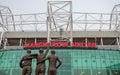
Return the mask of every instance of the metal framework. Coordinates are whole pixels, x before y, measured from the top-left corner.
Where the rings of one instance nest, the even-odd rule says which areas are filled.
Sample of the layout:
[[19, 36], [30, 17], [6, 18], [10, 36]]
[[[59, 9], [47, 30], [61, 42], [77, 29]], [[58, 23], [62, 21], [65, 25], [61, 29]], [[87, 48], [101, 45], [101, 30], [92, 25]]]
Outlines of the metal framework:
[[[8, 7], [2, 6], [0, 6], [0, 29], [1, 33], [3, 31], [29, 31], [27, 30], [34, 31], [46, 31], [48, 29], [47, 26], [47, 24], [50, 28], [50, 31], [59, 31], [60, 27], [61, 28], [65, 31], [71, 31], [72, 28], [72, 31], [76, 31], [76, 30], [80, 31], [95, 30], [106, 30], [119, 31], [120, 23], [120, 4], [114, 6], [114, 7], [111, 14], [107, 13], [88, 13], [76, 12], [72, 12], [72, 2], [70, 1], [49, 1], [48, 4], [48, 14], [44, 13], [27, 14], [13, 15], [11, 11]], [[29, 25], [29, 29], [28, 27]], [[42, 27], [44, 28], [41, 28]]]
[[[46, 20], [46, 14], [44, 13], [37, 13], [35, 14], [24, 14], [18, 15], [14, 15], [14, 19], [16, 20], [14, 20], [16, 27], [16, 31], [46, 31], [46, 22], [47, 18]], [[10, 25], [11, 25], [11, 24], [10, 23]]]
[[55, 32], [59, 31], [60, 33], [61, 28], [64, 32], [68, 31], [70, 33], [65, 35], [69, 35], [66, 37], [71, 43], [72, 41], [72, 33], [73, 29], [72, 18], [72, 1], [48, 1], [48, 24], [47, 22], [48, 26], [48, 29], [47, 27], [48, 31], [48, 43], [51, 39], [51, 36], [50, 35], [52, 34], [51, 31], [57, 31]]
[[[106, 30], [109, 31], [111, 21], [110, 20], [110, 14], [108, 13], [87, 13], [77, 12], [73, 12], [72, 15], [72, 20], [73, 18], [72, 22], [73, 26], [73, 31], [90, 31], [88, 30], [95, 31], [102, 31]], [[47, 14], [45, 13], [36, 13], [34, 14], [26, 14], [14, 15], [14, 21], [16, 31], [42, 31], [47, 31], [47, 25], [46, 25], [49, 21], [48, 22]], [[56, 29], [54, 28], [53, 27], [52, 31], [56, 31], [57, 28], [57, 30], [58, 32], [60, 28], [63, 28], [64, 32], [66, 30], [64, 29], [67, 25], [66, 24], [64, 28], [64, 25], [61, 27], [58, 26]], [[11, 21], [9, 24], [10, 27], [13, 27], [13, 25]], [[12, 30], [13, 28], [11, 30], [7, 30], [10, 31], [15, 31], [15, 30]], [[68, 22], [67, 20], [63, 22]], [[0, 28], [2, 28], [1, 26]]]
[[[0, 5], [0, 31], [1, 31], [1, 34], [0, 34], [0, 46], [2, 46], [2, 40], [3, 38], [2, 38], [5, 31], [9, 31], [10, 29], [15, 30], [14, 18], [13, 15], [11, 11], [8, 7], [5, 6], [2, 6]], [[10, 24], [13, 24], [10, 26]], [[12, 26], [12, 27], [11, 27]]]
[[[40, 31], [46, 31], [47, 33], [47, 42], [48, 42], [52, 41], [54, 37], [51, 37], [51, 35], [57, 36], [52, 32], [59, 32], [61, 33], [56, 35], [61, 37], [57, 39], [60, 40], [72, 42], [73, 40], [73, 31], [120, 31], [120, 4], [114, 6], [114, 7], [111, 14], [109, 13], [88, 13], [76, 12], [72, 12], [72, 1], [69, 0], [65, 1], [50, 1], [52, 0], [48, 1], [47, 11], [47, 15], [46, 13], [43, 13], [27, 14], [13, 15], [11, 11], [8, 7], [2, 6], [0, 6], [0, 33], [1, 31], [0, 38], [0, 46], [6, 42], [7, 40], [4, 38], [3, 37], [5, 31]], [[117, 38], [117, 42], [119, 46], [120, 49], [120, 41], [119, 34]], [[63, 34], [65, 35], [67, 36], [63, 36]]]
[[108, 13], [85, 13], [77, 12], [73, 12], [73, 31], [77, 30], [78, 31], [107, 31], [105, 30], [109, 31], [110, 19], [109, 21], [110, 17], [110, 14]]
[[110, 28], [111, 30], [120, 31], [120, 4], [118, 4], [114, 6], [111, 13], [110, 21], [111, 23], [110, 24]]
[[[110, 22], [110, 30], [112, 30], [120, 32], [120, 4], [118, 4], [114, 6], [111, 13]], [[118, 38], [117, 41], [119, 45], [119, 51], [120, 49], [120, 34], [118, 34]]]
[[[11, 10], [7, 7], [5, 6], [1, 6], [0, 4], [0, 26], [1, 30], [5, 31], [9, 31], [10, 29], [15, 30], [14, 17]], [[12, 24], [12, 27], [9, 26], [9, 24]]]

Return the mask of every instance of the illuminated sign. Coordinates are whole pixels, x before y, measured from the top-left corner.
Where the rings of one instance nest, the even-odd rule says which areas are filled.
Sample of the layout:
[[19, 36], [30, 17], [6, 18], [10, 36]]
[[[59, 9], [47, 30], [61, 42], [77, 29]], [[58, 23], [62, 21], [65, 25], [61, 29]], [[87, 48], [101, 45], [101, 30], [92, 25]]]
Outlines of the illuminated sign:
[[[84, 42], [73, 42], [71, 47], [88, 47], [95, 48], [96, 47], [96, 43], [94, 42], [86, 42], [88, 43]], [[25, 43], [24, 46], [25, 48], [38, 47], [47, 47], [48, 45], [48, 43], [46, 42], [38, 42], [36, 43]], [[58, 41], [56, 42], [50, 42], [50, 46], [53, 47], [70, 47], [68, 42], [66, 42], [60, 41], [62, 42]]]
[[73, 42], [72, 45], [72, 47], [96, 47], [96, 43], [94, 42], [86, 42], [88, 43], [84, 42]]

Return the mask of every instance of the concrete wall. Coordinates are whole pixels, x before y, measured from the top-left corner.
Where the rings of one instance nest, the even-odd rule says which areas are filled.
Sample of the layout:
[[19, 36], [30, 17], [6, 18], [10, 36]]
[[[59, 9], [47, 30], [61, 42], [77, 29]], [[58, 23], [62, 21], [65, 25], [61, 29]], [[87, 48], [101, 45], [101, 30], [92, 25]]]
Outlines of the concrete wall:
[[[111, 31], [74, 31], [73, 34], [73, 38], [78, 37], [76, 38], [86, 37], [90, 38], [90, 37], [94, 38], [92, 37], [97, 37], [97, 38], [101, 37], [105, 38], [104, 37], [108, 38], [113, 37], [119, 37], [120, 32], [119, 34], [119, 32]], [[47, 32], [43, 31], [44, 32], [6, 32], [4, 33], [4, 37], [2, 38], [47, 38]], [[97, 45], [97, 48], [100, 49], [119, 49], [119, 46], [117, 45]], [[23, 49], [23, 46], [6, 46], [6, 49]], [[60, 37], [59, 32], [51, 32], [51, 36], [55, 38], [55, 37], [59, 37], [59, 35]], [[66, 37], [71, 33], [69, 32], [67, 32], [62, 34], [64, 35], [62, 36]]]
[[[108, 31], [74, 31], [73, 33], [73, 37], [109, 37], [107, 38], [112, 37], [118, 37], [119, 35], [119, 33], [118, 32]], [[9, 38], [47, 38], [47, 32], [43, 31], [44, 32], [8, 32], [4, 33], [4, 37]], [[59, 37], [59, 35], [60, 37], [59, 32], [51, 32], [51, 37]], [[64, 35], [62, 36], [66, 37], [71, 34], [69, 33], [71, 32], [67, 32], [62, 34]]]

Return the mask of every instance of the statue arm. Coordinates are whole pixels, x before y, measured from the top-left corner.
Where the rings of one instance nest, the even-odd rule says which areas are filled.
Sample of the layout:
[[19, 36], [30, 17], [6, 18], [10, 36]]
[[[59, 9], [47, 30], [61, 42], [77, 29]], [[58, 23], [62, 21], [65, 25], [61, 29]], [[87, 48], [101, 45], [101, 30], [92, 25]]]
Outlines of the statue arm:
[[57, 59], [59, 63], [56, 68], [59, 68], [61, 66], [62, 62], [58, 57]]
[[32, 59], [33, 58], [37, 58], [38, 54], [31, 54]]
[[20, 60], [19, 64], [22, 69], [23, 67], [23, 63], [22, 63], [24, 59], [24, 57]]
[[50, 48], [50, 44], [48, 43], [47, 49], [43, 58], [45, 58], [46, 57], [48, 53]]
[[41, 61], [45, 61], [49, 59], [49, 57], [46, 58]]
[[50, 58], [48, 57], [47, 58], [43, 58], [45, 59], [41, 60], [40, 64], [42, 62], [44, 62]]
[[30, 60], [34, 58], [37, 58], [37, 54], [32, 54], [28, 57], [23, 59], [24, 60]]

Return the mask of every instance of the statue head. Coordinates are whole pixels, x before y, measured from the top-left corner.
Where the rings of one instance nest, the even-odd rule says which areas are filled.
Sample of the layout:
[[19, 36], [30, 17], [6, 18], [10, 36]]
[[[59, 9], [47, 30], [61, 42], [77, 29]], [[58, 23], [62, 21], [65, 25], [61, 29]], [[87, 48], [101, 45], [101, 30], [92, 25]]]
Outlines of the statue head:
[[31, 50], [29, 48], [27, 51], [28, 54], [31, 54]]
[[53, 50], [52, 49], [51, 54], [55, 54], [55, 50]]
[[44, 49], [40, 48], [39, 53], [43, 53], [43, 50]]

